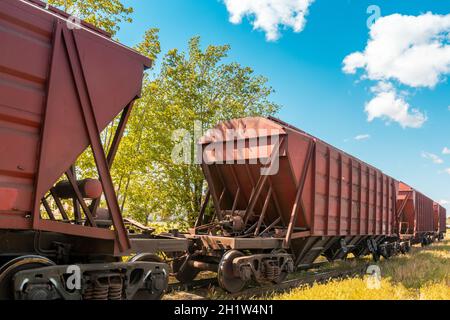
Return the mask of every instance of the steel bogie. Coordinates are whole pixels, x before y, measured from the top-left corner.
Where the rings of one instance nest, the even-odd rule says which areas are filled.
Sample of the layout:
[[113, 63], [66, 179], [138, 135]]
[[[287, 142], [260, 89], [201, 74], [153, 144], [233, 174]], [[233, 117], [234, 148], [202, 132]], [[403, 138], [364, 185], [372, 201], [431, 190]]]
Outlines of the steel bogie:
[[[0, 267], [0, 300], [12, 300], [15, 298], [15, 294], [14, 279], [17, 274], [26, 270], [30, 270], [41, 267], [49, 266], [53, 266], [56, 264], [54, 262], [45, 257], [29, 255], [16, 258], [9, 261]], [[45, 298], [45, 296], [39, 294], [39, 292], [35, 292], [32, 294]]]
[[129, 262], [127, 263], [117, 263], [66, 265], [39, 266], [35, 265], [27, 270], [16, 272], [10, 281], [11, 292], [16, 300], [129, 300], [141, 297], [143, 292], [155, 298], [160, 298], [167, 287], [168, 268], [166, 264], [155, 262]]
[[279, 282], [288, 274], [294, 272], [294, 264], [292, 255], [285, 253], [273, 253], [271, 254], [258, 254], [241, 257], [239, 257], [233, 260], [233, 271], [234, 275], [240, 277], [241, 280], [246, 281], [254, 280], [260, 283], [269, 282]]

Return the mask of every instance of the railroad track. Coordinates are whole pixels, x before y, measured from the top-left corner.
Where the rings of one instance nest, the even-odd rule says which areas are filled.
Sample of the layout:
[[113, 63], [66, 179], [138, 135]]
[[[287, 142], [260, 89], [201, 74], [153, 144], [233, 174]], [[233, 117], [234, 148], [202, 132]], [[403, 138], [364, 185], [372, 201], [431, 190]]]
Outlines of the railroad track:
[[[169, 284], [167, 292], [170, 293], [180, 291], [192, 291], [196, 289], [207, 288], [213, 286], [217, 286], [218, 282], [216, 277], [212, 278], [207, 278], [203, 279], [195, 280], [189, 283], [181, 283], [177, 282]], [[308, 266], [304, 266], [297, 269], [297, 271], [307, 270], [320, 268], [331, 263], [327, 261], [323, 261], [325, 262], [320, 262], [314, 263]]]
[[304, 286], [311, 286], [317, 283], [326, 283], [332, 280], [341, 279], [361, 275], [365, 273], [367, 269], [366, 265], [346, 270], [333, 270], [314, 274], [286, 281], [280, 284], [276, 284], [260, 287], [249, 288], [237, 294], [228, 294], [227, 297], [233, 299], [239, 298], [243, 299], [248, 298], [253, 298], [264, 297], [276, 293], [280, 293]]
[[180, 283], [175, 283], [169, 284], [167, 292], [170, 293], [178, 292], [183, 291], [192, 291], [197, 289], [206, 288], [213, 286], [217, 286], [218, 284], [217, 278], [215, 277], [216, 278], [211, 278], [195, 280], [189, 283], [184, 284]]
[[[304, 286], [311, 286], [316, 283], [326, 283], [333, 280], [362, 275], [367, 271], [367, 265], [363, 265], [347, 270], [330, 270], [322, 272], [310, 272], [295, 279], [289, 280], [279, 284], [273, 284], [265, 286], [259, 286], [251, 287], [245, 290], [235, 294], [228, 294], [217, 297], [220, 299], [222, 298], [227, 300], [255, 298], [267, 296], [271, 294], [284, 292], [293, 289]], [[208, 297], [197, 290], [201, 289], [209, 289], [217, 287], [218, 283], [216, 278], [204, 279], [196, 280], [188, 284], [174, 283], [169, 285], [168, 294], [172, 294], [184, 292], [186, 294], [193, 294], [198, 298], [195, 299], [208, 299]], [[327, 264], [327, 262], [321, 262], [312, 265], [311, 268], [318, 268]]]

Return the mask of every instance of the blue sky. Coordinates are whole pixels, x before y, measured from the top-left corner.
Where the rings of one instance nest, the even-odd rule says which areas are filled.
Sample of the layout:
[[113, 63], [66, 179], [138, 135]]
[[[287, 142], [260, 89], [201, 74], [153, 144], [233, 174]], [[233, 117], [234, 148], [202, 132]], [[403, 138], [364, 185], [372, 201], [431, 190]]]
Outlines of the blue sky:
[[[447, 59], [450, 52], [450, 3], [440, 0], [371, 0], [317, 0], [310, 4], [303, 30], [299, 33], [288, 26], [280, 27], [280, 37], [275, 41], [268, 41], [267, 21], [260, 19], [265, 30], [254, 30], [254, 23], [259, 9], [228, 7], [220, 0], [123, 0], [125, 4], [133, 6], [135, 11], [133, 24], [123, 24], [118, 36], [121, 42], [131, 46], [139, 42], [145, 30], [151, 27], [159, 27], [163, 53], [172, 48], [185, 49], [188, 39], [196, 35], [201, 36], [203, 44], [230, 44], [232, 48], [229, 59], [253, 68], [257, 74], [265, 75], [276, 92], [271, 98], [283, 107], [278, 116], [284, 120], [379, 168], [388, 174], [413, 186], [434, 199], [449, 201], [446, 208], [450, 209], [450, 154], [443, 154], [444, 147], [450, 148], [450, 64]], [[415, 26], [427, 23], [440, 26], [439, 32], [440, 51], [431, 45], [423, 47], [426, 59], [419, 59], [412, 63], [411, 56], [400, 56], [390, 65], [402, 66], [392, 75], [392, 68], [386, 68], [374, 75], [368, 72], [378, 66], [376, 54], [364, 51], [370, 37], [367, 22], [369, 15], [366, 9], [371, 5], [377, 5], [381, 11], [381, 19], [377, 22], [379, 34], [389, 37], [408, 28], [415, 32]], [[378, 117], [369, 122], [365, 106], [372, 100], [375, 112], [382, 104], [388, 108], [395, 107], [388, 104], [396, 102], [397, 109], [408, 106], [408, 114]], [[356, 51], [364, 54], [365, 67], [357, 61], [352, 63], [355, 74], [343, 72], [344, 58]], [[230, 13], [254, 13], [249, 17], [243, 16], [241, 21], [230, 22]], [[429, 70], [438, 70], [439, 81], [429, 81]], [[423, 20], [409, 21], [407, 16], [422, 17]], [[384, 56], [383, 42], [381, 35], [378, 42]], [[367, 135], [371, 138], [358, 140], [354, 137]], [[282, 3], [296, 2], [287, 0], [273, 0]], [[426, 12], [431, 12], [432, 16], [424, 17]], [[435, 40], [430, 30], [430, 41]], [[374, 91], [383, 84], [383, 90]], [[431, 67], [425, 61], [433, 62]], [[414, 72], [422, 68], [422, 73]], [[417, 79], [424, 79], [419, 84]], [[310, 0], [299, 0], [306, 3]]]

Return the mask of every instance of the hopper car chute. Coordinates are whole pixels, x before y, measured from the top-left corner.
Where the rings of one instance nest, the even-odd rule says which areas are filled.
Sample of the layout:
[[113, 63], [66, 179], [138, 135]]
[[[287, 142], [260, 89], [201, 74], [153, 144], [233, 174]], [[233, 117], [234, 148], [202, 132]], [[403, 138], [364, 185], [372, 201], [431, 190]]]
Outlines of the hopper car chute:
[[[144, 70], [151, 66], [152, 61], [112, 40], [108, 34], [84, 22], [74, 26], [67, 14], [38, 0], [1, 0], [0, 5], [0, 148], [2, 155], [0, 159], [0, 299], [131, 299], [138, 294], [150, 297], [159, 297], [167, 284], [168, 267], [153, 255], [138, 256], [125, 264], [120, 257], [143, 252], [155, 252], [161, 249], [183, 251], [186, 247], [186, 241], [168, 236], [155, 237], [138, 234], [130, 235], [126, 225], [139, 226], [131, 221], [124, 223], [111, 177], [110, 170], [134, 102], [140, 96]], [[75, 166], [76, 160], [88, 146], [92, 150], [98, 175], [92, 179], [79, 180]], [[69, 265], [77, 265], [81, 273], [83, 287], [68, 292], [64, 281]], [[100, 134], [118, 115], [120, 120], [115, 136], [106, 154], [101, 142]], [[108, 208], [100, 208], [102, 196]]]

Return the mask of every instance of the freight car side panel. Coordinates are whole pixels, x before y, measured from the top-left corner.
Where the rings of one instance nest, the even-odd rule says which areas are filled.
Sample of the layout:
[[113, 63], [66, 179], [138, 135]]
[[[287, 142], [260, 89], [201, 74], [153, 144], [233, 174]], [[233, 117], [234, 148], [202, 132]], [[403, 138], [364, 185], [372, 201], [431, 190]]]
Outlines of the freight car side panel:
[[434, 203], [434, 230], [441, 233], [444, 232], [445, 234], [446, 230], [446, 209], [438, 203]]
[[417, 221], [416, 232], [434, 232], [433, 209], [433, 200], [418, 192], [416, 192], [416, 199], [417, 217]]
[[36, 159], [38, 152], [40, 129], [46, 94], [46, 80], [49, 69], [49, 64], [51, 49], [51, 21], [37, 17], [27, 10], [22, 10], [19, 17], [17, 13], [20, 9], [10, 1], [1, 1], [0, 6], [0, 42], [2, 48], [0, 52], [0, 142], [0, 150], [2, 155], [8, 155], [0, 157], [0, 193], [5, 194], [0, 205], [0, 210], [23, 216], [25, 212], [31, 212], [34, 177], [36, 173]]
[[[318, 140], [316, 144], [315, 163], [311, 170], [316, 174], [310, 184], [315, 193], [315, 197], [314, 208], [309, 209], [314, 213], [313, 235], [325, 235], [329, 236], [340, 235], [366, 235], [391, 234], [394, 214], [395, 181], [381, 172], [354, 158]], [[293, 152], [303, 152], [300, 148]], [[304, 198], [310, 196], [305, 193]]]
[[446, 222], [447, 224], [447, 212], [445, 208], [441, 206], [440, 209], [440, 225], [439, 223], [440, 228], [440, 232], [445, 233], [446, 233], [447, 229]]
[[111, 239], [112, 230], [88, 230], [81, 226], [63, 223], [54, 219], [47, 221], [39, 218], [41, 200], [60, 178], [72, 165], [87, 147], [94, 146], [97, 156], [97, 165], [102, 167], [101, 179], [116, 231], [121, 237], [121, 245], [125, 243], [123, 225], [116, 205], [114, 189], [108, 175], [108, 166], [101, 147], [99, 134], [115, 117], [140, 96], [144, 70], [151, 65], [151, 61], [133, 50], [113, 41], [104, 33], [84, 22], [75, 28], [65, 19], [69, 16], [52, 7], [46, 8], [45, 4], [38, 1], [16, 0], [1, 0], [0, 6], [0, 152], [6, 156], [0, 157], [0, 228], [24, 229], [37, 228], [48, 231], [65, 232], [80, 236], [88, 234]]

